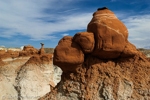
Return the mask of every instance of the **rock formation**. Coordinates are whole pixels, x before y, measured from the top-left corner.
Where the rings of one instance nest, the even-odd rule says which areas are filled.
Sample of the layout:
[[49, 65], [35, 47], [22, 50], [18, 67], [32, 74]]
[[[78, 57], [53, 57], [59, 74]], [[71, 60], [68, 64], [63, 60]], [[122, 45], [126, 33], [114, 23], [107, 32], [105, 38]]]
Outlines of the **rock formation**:
[[5, 50], [0, 50], [0, 55], [4, 54], [5, 52]]
[[80, 32], [71, 37], [66, 36], [61, 39], [58, 44], [54, 51], [54, 59], [52, 54], [47, 54], [43, 53], [43, 43], [41, 49], [36, 49], [30, 45], [24, 47], [23, 51], [0, 51], [0, 100], [150, 100], [150, 59], [146, 57], [143, 53], [136, 49], [136, 47], [127, 40], [128, 36], [128, 32], [124, 24], [106, 7], [102, 8], [99, 8], [98, 11], [93, 14], [93, 17], [87, 28], [87, 32]]
[[73, 41], [73, 37], [70, 37], [66, 36], [60, 40], [54, 52], [54, 62], [53, 60], [54, 65], [61, 66], [62, 70], [65, 71], [74, 71], [78, 65], [79, 65], [84, 62], [84, 56], [83, 52], [81, 48], [77, 43]]
[[116, 17], [114, 13], [107, 8], [101, 10], [99, 10], [93, 14], [93, 17], [91, 21], [88, 25], [87, 30], [89, 32], [93, 32], [95, 36], [95, 40], [96, 42], [95, 47], [95, 51], [94, 49], [93, 55], [103, 59], [111, 58], [115, 58], [119, 57], [122, 51], [124, 50], [126, 42], [127, 42], [128, 35], [128, 31], [125, 25]]
[[[55, 87], [57, 84], [61, 79], [62, 70], [56, 66], [53, 66], [52, 59], [53, 54], [44, 54], [40, 55], [39, 52], [40, 51], [39, 49], [37, 53], [31, 53], [36, 49], [26, 49], [25, 51], [14, 51], [10, 50], [6, 52], [2, 51], [2, 52], [0, 55], [0, 100], [36, 100], [41, 97], [50, 92], [50, 87]], [[18, 55], [21, 53], [19, 52], [24, 53], [24, 55]]]
[[25, 45], [23, 49], [23, 51], [27, 51], [34, 50], [36, 49], [32, 46], [30, 45]]
[[36, 100], [40, 97], [45, 95], [46, 93], [50, 92], [50, 86], [49, 81], [53, 81], [53, 74], [54, 72], [51, 60], [52, 59], [52, 55], [51, 57], [48, 55], [42, 55], [41, 57], [37, 56], [32, 56], [20, 69], [16, 78], [16, 86], [15, 86], [18, 93], [19, 95], [20, 93], [20, 99], [23, 100], [29, 99], [31, 96], [32, 100]]
[[41, 44], [41, 48], [39, 52], [40, 52], [41, 55], [44, 54], [44, 47], [43, 49], [44, 43], [39, 43]]
[[8, 60], [4, 61], [0, 61], [0, 100], [18, 100], [18, 94], [14, 86], [15, 86], [15, 79], [17, 75], [17, 73], [20, 68], [20, 66], [24, 64], [28, 59], [17, 59], [13, 61], [6, 61]]
[[4, 66], [5, 65], [5, 61], [4, 63], [0, 57], [0, 66]]
[[19, 52], [19, 56], [29, 56], [37, 54], [39, 54], [39, 50], [30, 45], [26, 46], [24, 46], [23, 51]]
[[94, 34], [89, 32], [82, 32], [75, 34], [74, 39], [74, 41], [77, 43], [81, 46], [84, 53], [92, 53], [94, 49], [95, 43]]
[[[50, 93], [39, 99], [40, 100], [149, 100], [150, 98], [150, 60], [142, 53], [132, 44], [127, 40], [128, 36], [128, 31], [124, 24], [106, 7], [100, 8], [94, 13], [91, 21], [88, 25], [87, 30], [89, 32], [84, 32], [78, 33], [73, 37], [65, 37], [60, 40], [54, 52], [54, 64], [58, 66], [63, 70], [62, 79], [60, 83], [56, 87], [51, 89], [51, 93]], [[92, 43], [95, 43], [93, 51], [92, 49], [93, 47]], [[93, 40], [92, 32], [95, 35]], [[86, 50], [90, 50], [87, 53]], [[86, 44], [89, 43], [89, 46]]]

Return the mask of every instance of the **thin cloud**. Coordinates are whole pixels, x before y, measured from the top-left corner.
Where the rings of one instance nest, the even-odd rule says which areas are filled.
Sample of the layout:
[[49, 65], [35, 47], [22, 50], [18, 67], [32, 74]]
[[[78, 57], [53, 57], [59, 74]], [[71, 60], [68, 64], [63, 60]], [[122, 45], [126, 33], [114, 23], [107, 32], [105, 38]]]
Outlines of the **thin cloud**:
[[0, 47], [4, 47], [6, 46], [2, 45]]
[[80, 8], [76, 8], [74, 9], [67, 10], [60, 12], [57, 13], [64, 13], [74, 11], [79, 9]]
[[[0, 37], [9, 38], [13, 37], [14, 36], [20, 35], [29, 37], [32, 40], [41, 40], [53, 38], [56, 38], [55, 34], [59, 32], [65, 32], [71, 30], [77, 30], [86, 29], [86, 26], [90, 20], [92, 16], [92, 13], [70, 13], [70, 14], [66, 16], [65, 14], [53, 13], [53, 11], [52, 10], [56, 8], [56, 12], [59, 7], [60, 6], [56, 7], [53, 5], [55, 4], [57, 0], [56, 1], [52, 0], [51, 1], [47, 0], [42, 1], [30, 0], [25, 0], [27, 1], [21, 0], [2, 0], [4, 1], [0, 1], [0, 12], [1, 10], [0, 18], [0, 22], [1, 22], [0, 26], [0, 30], [3, 30], [0, 35]], [[48, 13], [45, 12], [46, 9], [48, 9]], [[65, 4], [65, 2], [61, 1], [61, 2]], [[67, 12], [71, 11], [72, 10], [68, 10]], [[78, 10], [76, 9], [71, 9], [74, 10]], [[70, 0], [68, 1], [72, 2]]]
[[137, 48], [143, 47], [142, 48], [149, 46], [150, 46], [150, 26], [149, 28], [150, 20], [150, 14], [147, 14], [143, 15], [130, 16], [127, 18], [122, 20], [127, 27], [129, 32], [129, 41], [135, 45], [137, 46]]
[[68, 36], [69, 34], [68, 33], [64, 33], [64, 34], [61, 35], [63, 36]]

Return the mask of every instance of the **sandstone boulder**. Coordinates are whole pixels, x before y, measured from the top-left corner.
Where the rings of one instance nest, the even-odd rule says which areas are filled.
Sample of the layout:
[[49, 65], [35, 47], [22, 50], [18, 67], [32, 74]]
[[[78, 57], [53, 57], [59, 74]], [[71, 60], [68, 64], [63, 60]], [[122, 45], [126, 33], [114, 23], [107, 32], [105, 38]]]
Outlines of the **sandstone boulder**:
[[124, 50], [128, 36], [128, 31], [125, 25], [116, 17], [114, 13], [109, 10], [110, 9], [104, 8], [106, 9], [101, 9], [97, 11], [93, 14], [93, 17], [91, 21], [88, 25], [87, 30], [89, 32], [93, 32], [95, 36], [95, 49], [93, 53], [94, 56], [98, 56], [99, 58], [106, 59], [110, 59], [119, 57], [121, 52]]
[[80, 45], [81, 46], [84, 53], [92, 53], [94, 48], [95, 44], [94, 34], [90, 32], [80, 32], [74, 35], [74, 41]]
[[84, 62], [84, 56], [83, 52], [81, 48], [77, 43], [72, 41], [73, 39], [73, 37], [70, 37], [66, 36], [62, 38], [59, 42], [57, 46], [54, 51], [54, 56], [53, 61], [54, 65], [56, 65], [60, 67], [63, 71], [73, 71], [77, 68], [76, 67], [72, 67], [78, 65], [79, 65]]
[[138, 53], [139, 53], [134, 45], [132, 44], [128, 41], [127, 42], [125, 48], [122, 53], [121, 56], [122, 57], [132, 57], [136, 55]]

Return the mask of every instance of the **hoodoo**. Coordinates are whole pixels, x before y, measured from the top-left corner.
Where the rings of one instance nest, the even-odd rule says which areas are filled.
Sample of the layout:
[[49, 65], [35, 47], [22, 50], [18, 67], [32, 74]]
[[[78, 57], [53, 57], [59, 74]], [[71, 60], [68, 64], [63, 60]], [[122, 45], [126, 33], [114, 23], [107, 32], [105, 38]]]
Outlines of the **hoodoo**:
[[[131, 57], [135, 56], [138, 52], [136, 49], [136, 47], [128, 41], [128, 31], [126, 27], [115, 15], [115, 14], [106, 7], [102, 7], [104, 8], [98, 8], [98, 11], [95, 12], [92, 19], [88, 25], [87, 28], [87, 32], [80, 32], [74, 35], [74, 37], [65, 37], [60, 40], [56, 48], [55, 47], [54, 58], [54, 64], [58, 66], [64, 70], [66, 73], [66, 70], [75, 71], [75, 69], [78, 67], [76, 65], [79, 65], [85, 61], [87, 56], [91, 55], [95, 57], [97, 57], [101, 59], [115, 59], [120, 58]], [[72, 66], [76, 66], [76, 67], [71, 67]]]
[[95, 42], [96, 40], [95, 49], [93, 53], [92, 53], [93, 55], [103, 59], [118, 58], [125, 48], [126, 43], [127, 41], [128, 35], [128, 31], [125, 25], [117, 18], [113, 12], [108, 9], [109, 8], [103, 7], [105, 8], [99, 8], [93, 15], [93, 17], [91, 21], [88, 25], [87, 30], [89, 32], [93, 32], [95, 36]]
[[44, 43], [39, 43], [41, 44], [41, 48], [39, 52], [41, 53], [39, 54], [44, 54], [44, 47], [43, 49]]
[[41, 100], [48, 100], [46, 99], [53, 100], [149, 100], [150, 98], [150, 84], [149, 86], [150, 80], [150, 62], [148, 58], [141, 52], [137, 50], [135, 46], [128, 41], [128, 31], [126, 27], [115, 15], [115, 14], [106, 7], [102, 8], [99, 8], [93, 15], [92, 19], [88, 25], [87, 32], [82, 32], [78, 33], [73, 37], [65, 37], [60, 40], [54, 52], [54, 57], [53, 61], [55, 65], [59, 66], [63, 71], [61, 82], [54, 88], [50, 91], [52, 92], [41, 98]]
[[61, 67], [64, 72], [71, 71], [75, 71], [75, 69], [76, 69], [78, 65], [82, 64], [84, 61], [84, 54], [81, 48], [77, 43], [73, 41], [73, 37], [66, 36], [60, 40], [56, 48], [55, 48], [53, 61], [54, 65], [61, 66]]

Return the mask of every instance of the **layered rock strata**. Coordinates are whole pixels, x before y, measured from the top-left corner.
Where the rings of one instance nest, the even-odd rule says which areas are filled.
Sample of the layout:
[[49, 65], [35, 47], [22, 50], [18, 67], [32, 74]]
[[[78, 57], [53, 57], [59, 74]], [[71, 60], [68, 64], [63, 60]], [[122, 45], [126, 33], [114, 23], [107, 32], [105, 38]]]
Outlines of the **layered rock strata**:
[[[61, 76], [62, 72], [61, 69], [56, 66], [53, 66], [52, 59], [53, 54], [46, 54], [38, 55], [38, 54], [27, 56], [21, 56], [13, 58], [7, 54], [8, 55], [7, 58], [0, 56], [3, 59], [0, 59], [0, 100], [36, 100], [41, 97], [50, 92], [50, 87], [55, 87], [60, 80], [61, 80]], [[15, 53], [11, 51], [10, 51], [7, 53]]]

